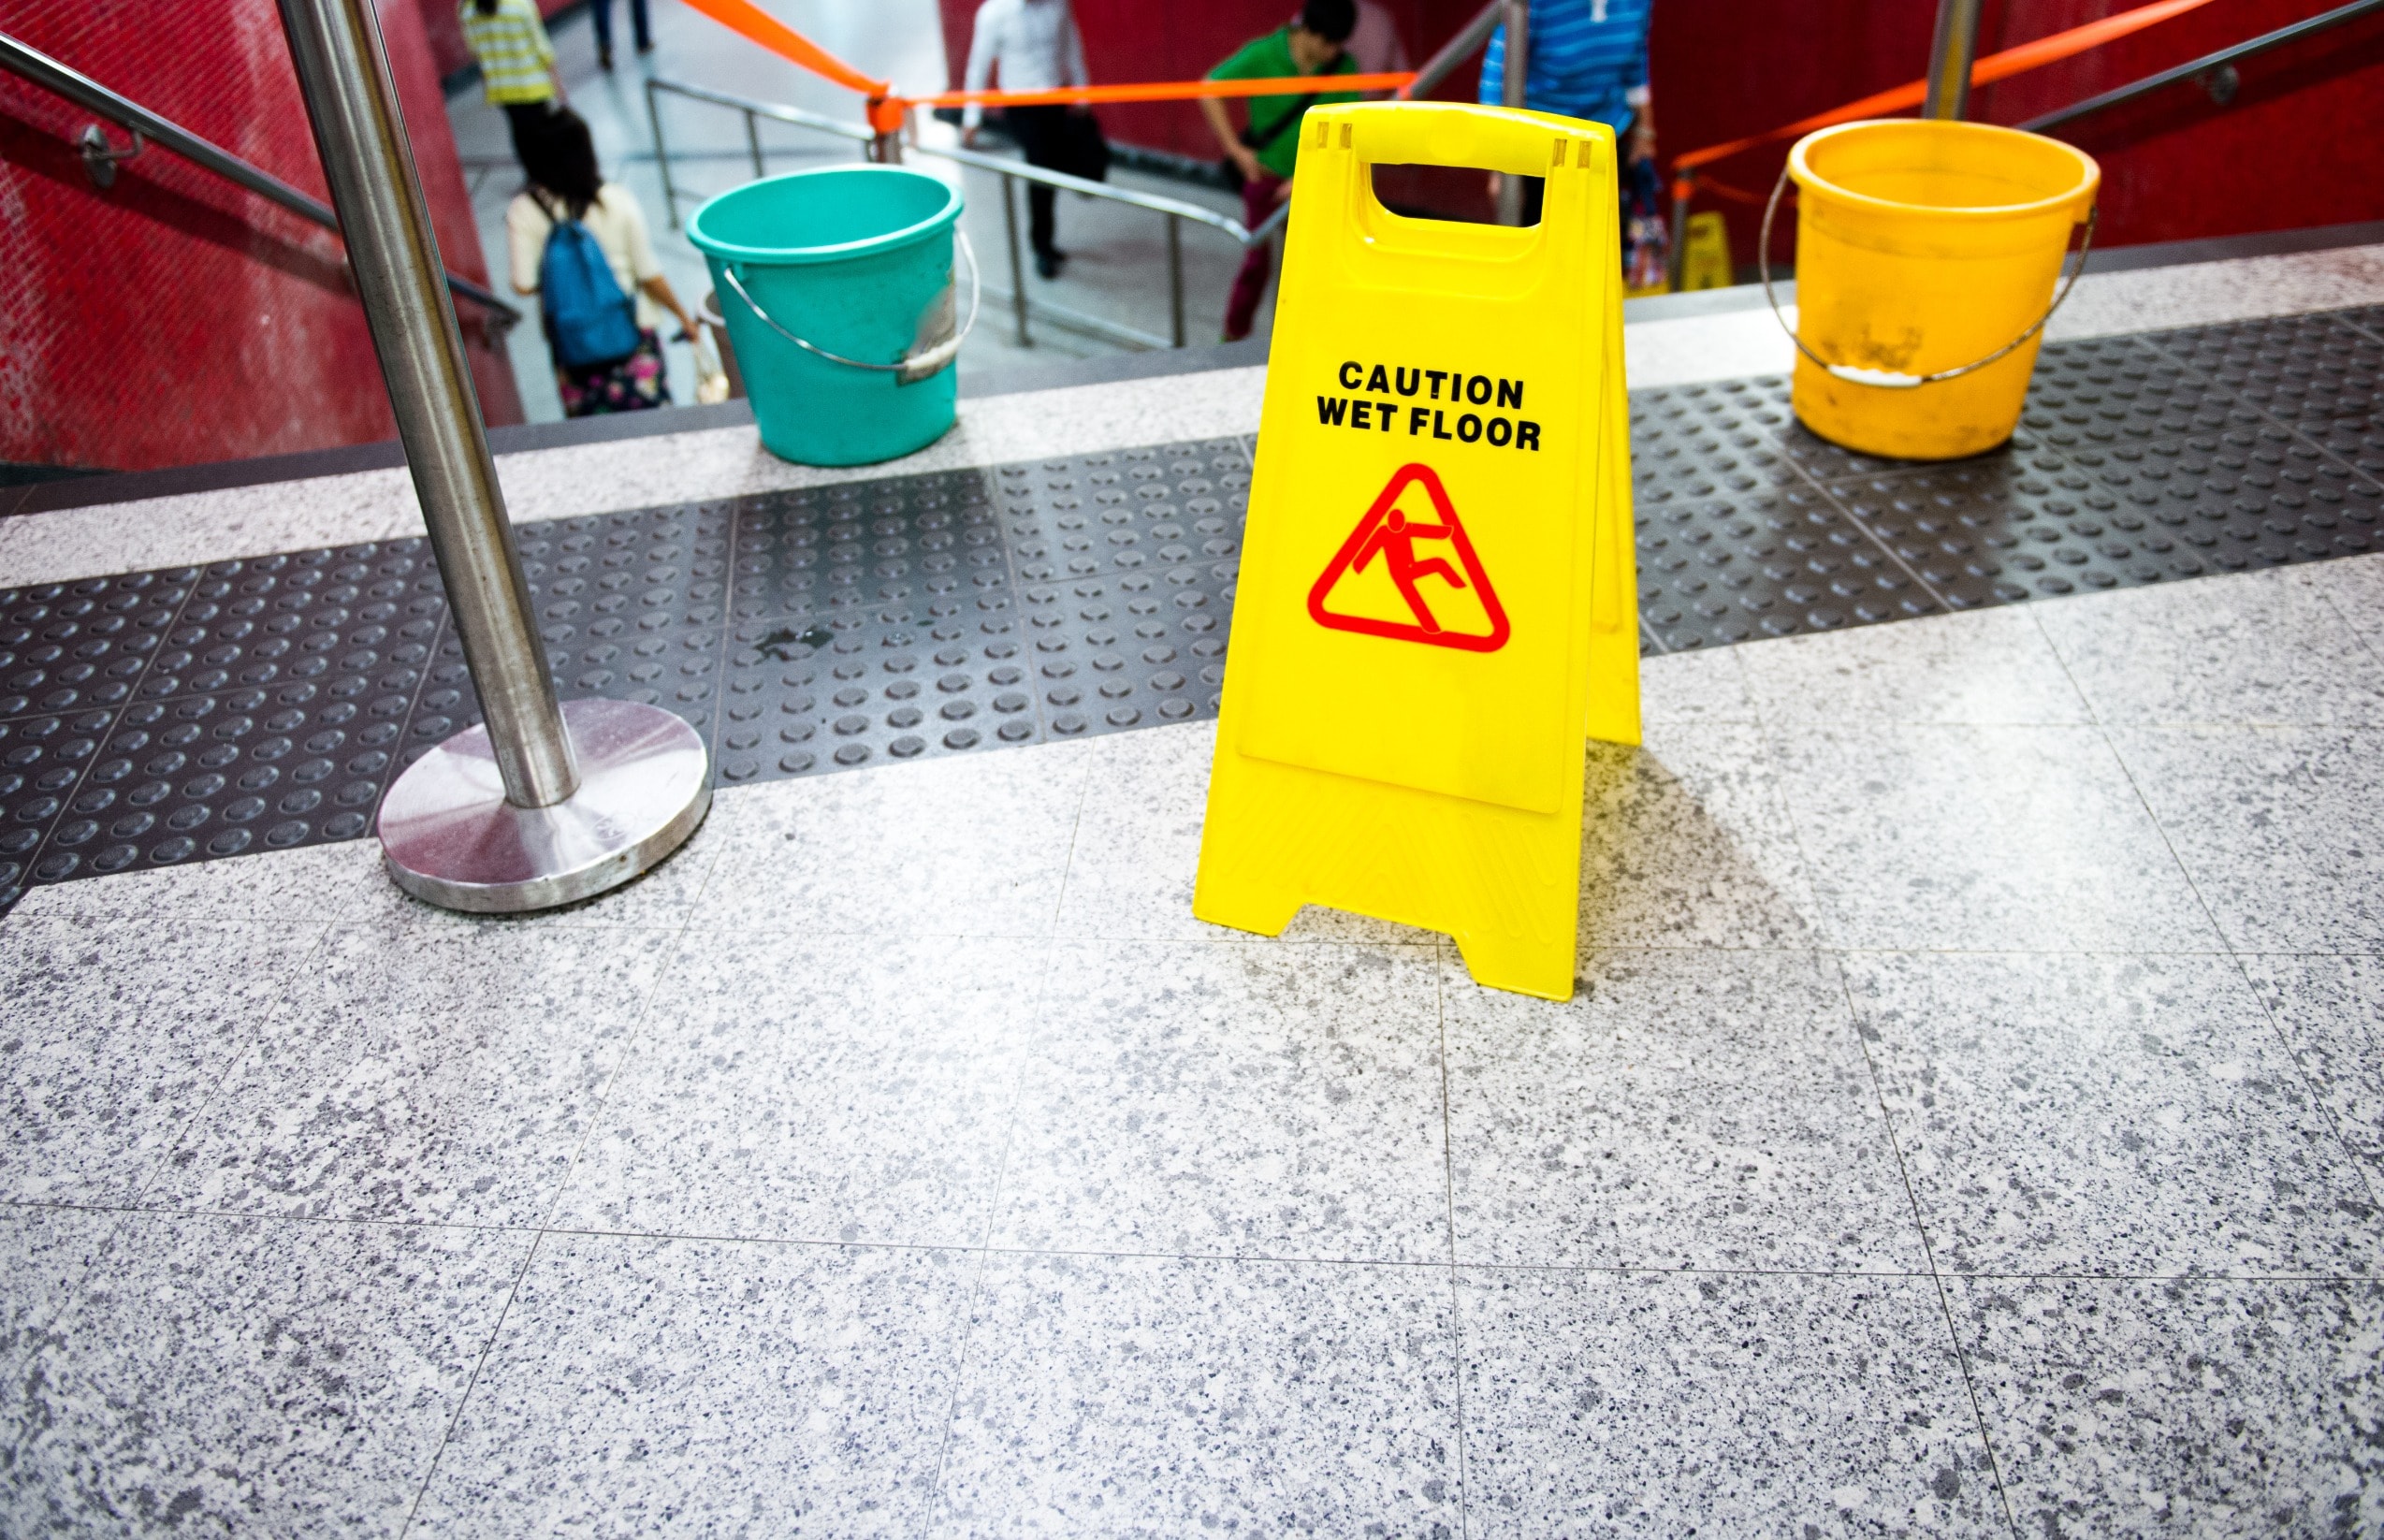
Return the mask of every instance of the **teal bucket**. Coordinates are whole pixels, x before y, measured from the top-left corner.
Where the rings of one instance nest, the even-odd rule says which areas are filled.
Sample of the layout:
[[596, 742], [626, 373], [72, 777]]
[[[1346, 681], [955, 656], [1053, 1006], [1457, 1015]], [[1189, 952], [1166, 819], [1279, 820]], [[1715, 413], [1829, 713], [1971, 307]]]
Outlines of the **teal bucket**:
[[[821, 467], [875, 463], [914, 452], [944, 434], [956, 419], [956, 380], [952, 361], [968, 327], [957, 325], [952, 260], [962, 199], [959, 190], [931, 176], [894, 166], [850, 166], [807, 170], [752, 182], [706, 201], [688, 221], [688, 239], [705, 254], [764, 446], [784, 459]], [[976, 317], [978, 287], [972, 253], [968, 326]]]

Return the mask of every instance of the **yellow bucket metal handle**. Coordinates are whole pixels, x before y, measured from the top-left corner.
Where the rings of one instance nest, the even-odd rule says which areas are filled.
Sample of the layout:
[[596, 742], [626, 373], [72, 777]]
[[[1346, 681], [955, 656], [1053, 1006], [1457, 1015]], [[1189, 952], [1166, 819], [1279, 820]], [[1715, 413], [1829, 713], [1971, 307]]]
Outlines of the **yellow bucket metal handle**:
[[1847, 383], [1880, 388], [1911, 389], [1960, 377], [1997, 362], [2035, 337], [2059, 310], [2084, 271], [2099, 220], [2099, 200], [2089, 208], [2077, 264], [2043, 314], [2015, 339], [1977, 360], [1954, 369], [1918, 375], [1831, 363], [1819, 356], [1786, 322], [1776, 300], [1768, 260], [1769, 243], [1779, 204], [1789, 180], [1789, 169], [1784, 166], [1766, 203], [1758, 247], [1758, 269], [1766, 297], [1775, 318], [1801, 355], [1832, 376]]

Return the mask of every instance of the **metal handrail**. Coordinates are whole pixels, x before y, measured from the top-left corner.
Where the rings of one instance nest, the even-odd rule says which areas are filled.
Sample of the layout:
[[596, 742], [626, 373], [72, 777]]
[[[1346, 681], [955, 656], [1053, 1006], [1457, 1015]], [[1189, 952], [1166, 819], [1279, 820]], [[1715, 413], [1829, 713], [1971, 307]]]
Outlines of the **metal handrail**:
[[2384, 7], [2384, 0], [2358, 0], [2347, 5], [2231, 46], [2015, 125], [2022, 130], [2039, 133], [2144, 94], [2167, 85], [2229, 66], [2232, 62], [2360, 18]]
[[[113, 122], [135, 136], [136, 147], [145, 138], [240, 186], [329, 230], [341, 231], [335, 211], [310, 195], [6, 34], [0, 34], [0, 67]], [[483, 307], [504, 327], [520, 322], [523, 312], [480, 284], [449, 271], [444, 275], [450, 291]]]
[[[1028, 324], [1031, 313], [1068, 328], [1135, 348], [1185, 347], [1186, 337], [1180, 226], [1186, 220], [1214, 229], [1246, 248], [1261, 239], [1231, 217], [1190, 202], [1134, 191], [1013, 160], [965, 149], [911, 145], [909, 150], [1001, 176], [1011, 288], [986, 287], [987, 298], [1010, 304], [1018, 343], [1030, 346]], [[1028, 297], [1019, 246], [1012, 182], [1024, 181], [1156, 213], [1166, 220], [1170, 289], [1170, 331], [1168, 338]], [[661, 94], [675, 94], [737, 110], [744, 115], [751, 163], [757, 178], [767, 173], [756, 124], [763, 119], [819, 131], [871, 147], [877, 137], [867, 128], [811, 111], [653, 76], [644, 85], [667, 209], [675, 224], [680, 194], [672, 179], [659, 104]]]
[[1410, 100], [1421, 97], [1457, 69], [1477, 49], [1483, 47], [1503, 18], [1505, 0], [1492, 0], [1418, 69], [1414, 80], [1396, 94], [1396, 99]]

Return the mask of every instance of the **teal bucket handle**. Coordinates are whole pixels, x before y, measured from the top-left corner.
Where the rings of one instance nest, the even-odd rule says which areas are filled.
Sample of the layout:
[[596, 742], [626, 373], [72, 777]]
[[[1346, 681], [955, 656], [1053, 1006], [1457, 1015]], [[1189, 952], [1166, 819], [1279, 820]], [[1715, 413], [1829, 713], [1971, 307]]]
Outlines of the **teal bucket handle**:
[[[959, 328], [923, 349], [906, 354], [900, 361], [888, 365], [844, 357], [795, 334], [771, 317], [751, 297], [733, 266], [723, 261], [720, 269], [730, 287], [759, 320], [791, 342], [821, 358], [846, 367], [897, 374], [897, 385], [911, 385], [928, 379], [951, 365], [980, 315], [981, 298], [981, 272], [966, 232], [956, 228], [952, 231], [970, 269], [971, 298], [968, 318]], [[934, 309], [944, 312], [949, 326], [951, 290], [948, 285]]]

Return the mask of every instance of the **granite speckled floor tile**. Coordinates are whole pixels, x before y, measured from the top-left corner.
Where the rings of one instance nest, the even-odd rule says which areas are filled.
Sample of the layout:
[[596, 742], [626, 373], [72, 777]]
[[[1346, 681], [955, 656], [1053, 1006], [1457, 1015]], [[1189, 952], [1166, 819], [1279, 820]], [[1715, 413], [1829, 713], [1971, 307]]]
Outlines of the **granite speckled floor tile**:
[[1998, 608], [1822, 636], [1788, 638], [1751, 644], [1737, 650], [1762, 720], [1772, 723], [2076, 723], [2090, 720], [2084, 703], [2037, 625], [2031, 609]]
[[[110, 1211], [10, 1205], [0, 1206], [0, 1384], [17, 1385], [19, 1367], [50, 1335], [50, 1331], [82, 1286], [92, 1266], [103, 1254], [119, 1223], [120, 1214]], [[15, 1445], [13, 1431], [0, 1431], [0, 1474], [5, 1474]]]
[[977, 1299], [931, 1533], [939, 1535], [1021, 1533], [1362, 1535], [1451, 1540], [1461, 1529], [1461, 1483], [1449, 1278], [1445, 1269], [1146, 1258], [996, 1256]]
[[2031, 608], [2101, 721], [2113, 724], [2384, 724], [2384, 665], [2349, 627], [2304, 566], [2249, 574], [2233, 583], [2157, 587], [2113, 593], [2091, 604], [2059, 601]]
[[1046, 960], [1042, 946], [995, 939], [729, 936], [685, 952], [670, 968], [556, 1214], [559, 1226], [639, 1233], [947, 1245], [982, 1244]]
[[1741, 647], [1675, 653], [1643, 653], [1640, 664], [1642, 716], [1647, 723], [1696, 721], [1751, 723], [1758, 720], [1743, 670]]
[[2365, 1536], [2384, 1533], [2384, 1453], [2379, 1453], [2378, 1407], [2384, 1405], [2384, 1287], [2368, 1282], [1995, 1280], [1955, 1281], [1948, 1293], [2016, 1524], [2023, 1534], [2132, 1537]]
[[1470, 1534], [1482, 1537], [1749, 1535], [2008, 1536], [1994, 1474], [1967, 1394], [1935, 1286], [1927, 1277], [1853, 1278], [1462, 1269], [1460, 1275]]
[[1829, 941], [1853, 948], [2195, 950], [2217, 945], [2209, 919], [2102, 732], [2089, 727], [1870, 724], [1842, 728], [1786, 726], [1769, 732], [1780, 778]]
[[975, 758], [939, 760], [741, 789], [713, 809], [724, 849], [690, 921], [697, 931], [1039, 937], [1051, 934], [1094, 745], [1082, 742], [1042, 745]]
[[140, 1193], [185, 1124], [215, 1097], [225, 1075], [270, 1027], [305, 960], [325, 936], [323, 925], [213, 923], [162, 919], [136, 925], [12, 918], [0, 930], [0, 997], [8, 1001], [0, 1049], [0, 1199], [94, 1204], [127, 1203]]
[[1650, 723], [1641, 748], [1593, 743], [1588, 747], [1578, 936], [1582, 950], [1635, 945], [1763, 946], [1804, 944], [1813, 939], [1814, 905], [1802, 859], [1781, 796], [1773, 759], [1760, 728], [1728, 723]]
[[15, 1467], [0, 1495], [0, 1532], [110, 1535], [185, 1533], [398, 1536], [529, 1253], [531, 1235], [480, 1230], [147, 1215], [128, 1217], [106, 1260], [13, 1386], [7, 1414], [18, 1440]]
[[1216, 725], [1206, 721], [1101, 737], [1086, 746], [1090, 764], [1057, 920], [1057, 934], [1068, 938], [1190, 940], [1256, 943], [1271, 940], [1432, 945], [1434, 934], [1384, 921], [1313, 906], [1303, 908], [1278, 939], [1200, 922], [1191, 912]]
[[2310, 587], [2328, 597], [2348, 626], [2368, 644], [2373, 656], [2384, 661], [2384, 555], [2368, 555], [2311, 564], [2302, 570]]
[[1171, 944], [1065, 945], [1054, 955], [1032, 1059], [1023, 1079], [994, 1243], [1012, 1248], [1406, 1261], [1445, 1259], [1446, 1202], [1435, 948], [1256, 947]]
[[172, 1208], [313, 1217], [534, 1227], [547, 1216], [674, 940], [668, 933], [491, 928], [429, 932], [405, 925], [337, 929], [304, 978], [295, 981], [273, 1039], [246, 1056], [179, 1142], [152, 1195]]
[[2231, 959], [2211, 955], [2115, 957], [2043, 954], [1882, 954], [1845, 959], [1850, 990], [1937, 1265], [1957, 1273], [2162, 1276], [2198, 1274], [2348, 1276], [2376, 1271], [2384, 1230], [2360, 1173]]
[[1460, 1261], [1515, 1265], [1901, 1271], [1927, 1267], [1876, 1094], [1833, 962], [1805, 952], [1610, 952], [1589, 960], [1576, 998], [1562, 1005], [1471, 985], [1452, 959], [1445, 969], [1451, 1196]]
[[2384, 1202], [2384, 958], [2369, 956], [2323, 956], [2257, 954], [2239, 959], [2321, 1104], [2333, 1114], [2338, 1135], [2364, 1166], [2372, 1199]]
[[925, 1518], [961, 1342], [961, 1322], [978, 1259], [961, 1253], [676, 1241], [553, 1233], [543, 1240], [428, 1486], [411, 1533], [438, 1536], [718, 1534], [916, 1534]]
[[2114, 729], [2110, 738], [2231, 947], [2246, 952], [2365, 952], [2384, 950], [2384, 730], [2343, 728], [2196, 728], [2192, 729]]

